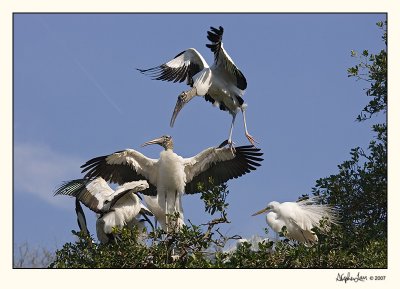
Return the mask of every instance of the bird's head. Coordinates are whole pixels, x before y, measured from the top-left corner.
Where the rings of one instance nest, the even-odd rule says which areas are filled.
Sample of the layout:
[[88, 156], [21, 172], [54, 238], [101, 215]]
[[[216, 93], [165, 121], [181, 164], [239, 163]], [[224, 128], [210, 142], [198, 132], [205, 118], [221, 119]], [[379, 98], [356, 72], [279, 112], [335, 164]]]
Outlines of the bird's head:
[[173, 148], [173, 141], [171, 136], [165, 135], [147, 142], [143, 144], [142, 143], [142, 147], [149, 145], [156, 144], [157, 144], [163, 147], [165, 150], [170, 149], [172, 150]]
[[279, 205], [279, 203], [275, 201], [271, 202], [263, 209], [251, 215], [254, 216], [264, 213], [273, 212], [277, 213]]

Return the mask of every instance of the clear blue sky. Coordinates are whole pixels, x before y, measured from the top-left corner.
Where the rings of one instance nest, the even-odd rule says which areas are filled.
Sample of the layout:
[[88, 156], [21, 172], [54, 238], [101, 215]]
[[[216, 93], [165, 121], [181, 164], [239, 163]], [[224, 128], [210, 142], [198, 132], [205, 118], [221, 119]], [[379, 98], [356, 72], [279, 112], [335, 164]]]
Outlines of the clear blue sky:
[[[224, 226], [221, 231], [246, 237], [256, 234], [261, 235], [266, 224], [263, 217], [249, 216], [271, 201], [294, 201], [302, 194], [310, 193], [316, 179], [336, 173], [338, 164], [349, 158], [350, 149], [357, 146], [367, 147], [372, 135], [369, 128], [373, 123], [385, 121], [383, 116], [360, 124], [354, 120], [368, 100], [363, 90], [368, 84], [347, 77], [346, 70], [358, 61], [350, 57], [350, 50], [378, 52], [382, 48], [381, 33], [374, 23], [385, 20], [385, 15], [369, 14], [121, 14], [16, 14], [14, 18], [14, 244], [28, 243], [52, 249], [74, 239], [70, 231], [77, 228], [73, 199], [62, 196], [53, 197], [53, 190], [64, 181], [81, 177], [79, 166], [91, 158], [127, 148], [137, 149], [149, 157], [158, 158], [161, 147], [156, 146], [141, 148], [139, 144], [164, 134], [173, 135], [175, 143], [175, 152], [184, 157], [190, 157], [211, 146], [217, 145], [227, 138], [231, 116], [197, 97], [183, 109], [172, 128], [168, 125], [178, 94], [188, 88], [183, 84], [154, 81], [140, 74], [135, 68], [149, 68], [165, 62], [183, 50], [192, 47], [196, 48], [211, 66], [214, 56], [205, 46], [208, 27], [221, 25], [225, 28], [224, 47], [247, 78], [248, 86], [244, 98], [248, 104], [247, 121], [250, 133], [260, 142], [259, 146], [264, 153], [264, 161], [258, 170], [228, 183], [230, 192], [228, 216], [232, 223]], [[204, 205], [198, 196], [184, 196], [183, 204], [186, 217], [196, 224], [203, 223], [211, 218], [204, 211]], [[244, 136], [242, 118], [238, 116], [232, 137], [238, 146], [248, 143]], [[95, 234], [94, 214], [86, 210], [91, 232]]]

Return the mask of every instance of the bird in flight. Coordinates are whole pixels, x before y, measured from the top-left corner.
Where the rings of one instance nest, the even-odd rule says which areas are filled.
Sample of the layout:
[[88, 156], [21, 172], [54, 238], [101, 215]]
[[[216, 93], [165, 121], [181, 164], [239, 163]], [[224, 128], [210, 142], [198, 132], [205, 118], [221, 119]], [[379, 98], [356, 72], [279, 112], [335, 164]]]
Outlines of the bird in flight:
[[214, 53], [214, 63], [210, 68], [207, 63], [199, 52], [194, 47], [181, 52], [171, 60], [159, 66], [148, 69], [137, 69], [142, 73], [151, 77], [156, 80], [179, 82], [185, 81], [192, 89], [182, 92], [179, 96], [169, 125], [173, 127], [176, 118], [181, 109], [195, 96], [201, 96], [222, 110], [230, 113], [232, 117], [231, 127], [230, 127], [228, 143], [234, 152], [234, 148], [232, 138], [233, 127], [237, 113], [241, 110], [243, 117], [245, 135], [251, 144], [255, 146], [256, 141], [249, 133], [247, 128], [245, 112], [247, 105], [243, 99], [244, 92], [247, 87], [247, 81], [244, 75], [235, 64], [224, 48], [222, 41], [224, 30], [221, 26], [218, 28], [211, 27], [207, 37], [211, 43], [205, 45]]

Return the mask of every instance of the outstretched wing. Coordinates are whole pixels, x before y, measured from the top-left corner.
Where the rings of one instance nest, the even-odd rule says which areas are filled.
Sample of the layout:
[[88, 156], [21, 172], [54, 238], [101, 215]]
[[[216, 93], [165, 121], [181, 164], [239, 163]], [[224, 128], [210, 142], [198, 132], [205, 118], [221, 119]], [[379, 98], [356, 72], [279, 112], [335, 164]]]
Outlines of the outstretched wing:
[[[210, 188], [214, 185], [219, 185], [233, 178], [237, 178], [257, 168], [263, 159], [259, 157], [264, 154], [259, 149], [252, 146], [241, 146], [236, 148], [236, 153], [233, 155], [230, 148], [213, 147], [207, 149], [195, 156], [191, 158], [184, 159], [185, 170], [187, 182], [186, 181], [185, 193], [189, 194], [198, 193], [198, 184], [201, 183], [204, 189]], [[210, 178], [212, 178], [213, 183], [210, 183]]]
[[75, 197], [91, 210], [97, 213], [102, 213], [104, 208], [104, 203], [115, 193], [102, 178], [97, 178], [93, 180], [87, 179], [77, 179], [65, 182], [55, 191], [54, 195], [67, 195]]
[[149, 184], [149, 188], [142, 191], [143, 194], [152, 195], [156, 195], [157, 170], [154, 168], [158, 160], [149, 158], [134, 150], [130, 149], [116, 152], [112, 154], [93, 158], [80, 167], [83, 168], [82, 173], [86, 173], [84, 177], [90, 179], [101, 177], [105, 180], [113, 183], [117, 183], [121, 185], [128, 182], [143, 180], [147, 180]]
[[204, 59], [196, 49], [190, 48], [180, 53], [171, 60], [166, 63], [156, 67], [148, 69], [136, 69], [145, 75], [149, 75], [152, 79], [157, 80], [169, 81], [178, 82], [183, 82], [185, 79], [189, 85], [193, 85], [193, 76], [208, 66]]
[[215, 27], [210, 27], [210, 31], [206, 32], [208, 33], [207, 37], [211, 42], [211, 44], [206, 44], [207, 47], [211, 49], [214, 54], [214, 63], [212, 69], [215, 73], [219, 73], [225, 79], [229, 79], [235, 86], [241, 90], [245, 90], [247, 87], [247, 83], [246, 79], [243, 74], [238, 68], [223, 47], [222, 38], [224, 30], [220, 25], [219, 29], [213, 28]]
[[142, 179], [142, 181], [130, 182], [118, 187], [115, 191], [111, 189], [105, 180], [99, 177], [92, 180], [88, 179], [77, 179], [66, 182], [57, 189], [54, 195], [67, 195], [75, 197], [86, 206], [93, 211], [97, 213], [103, 213], [107, 211], [125, 194], [132, 191], [137, 192], [148, 188], [148, 183]]

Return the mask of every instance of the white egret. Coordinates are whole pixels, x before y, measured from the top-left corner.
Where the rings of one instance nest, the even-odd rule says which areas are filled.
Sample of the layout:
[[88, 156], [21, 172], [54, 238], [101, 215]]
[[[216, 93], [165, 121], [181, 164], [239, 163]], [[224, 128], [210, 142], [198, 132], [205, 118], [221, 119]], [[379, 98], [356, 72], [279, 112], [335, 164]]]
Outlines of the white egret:
[[[236, 153], [232, 154], [230, 148], [221, 147], [225, 142], [219, 147], [211, 147], [190, 158], [183, 158], [173, 152], [173, 142], [171, 136], [164, 136], [145, 143], [141, 146], [157, 144], [164, 148], [159, 159], [152, 159], [145, 156], [136, 150], [128, 149], [107, 155], [94, 158], [82, 165], [82, 173], [86, 172], [85, 178], [91, 179], [101, 177], [108, 181], [120, 184], [141, 179], [148, 180], [149, 188], [142, 191], [143, 194], [156, 196], [158, 205], [161, 209], [160, 213], [155, 211], [158, 220], [165, 232], [169, 226], [175, 228], [183, 225], [183, 211], [181, 197], [184, 193], [189, 194], [199, 193], [198, 183], [202, 183], [205, 189], [210, 186], [209, 179], [213, 178], [213, 185], [218, 185], [233, 178], [237, 178], [257, 168], [263, 159], [258, 157], [263, 155], [259, 149], [252, 146], [241, 146], [236, 148]], [[167, 224], [166, 214], [173, 214], [179, 212], [179, 218], [176, 224]]]
[[291, 239], [296, 240], [307, 245], [312, 245], [318, 241], [318, 237], [311, 229], [315, 227], [321, 229], [321, 231], [325, 232], [329, 230], [329, 226], [320, 227], [320, 220], [326, 218], [329, 223], [338, 224], [338, 217], [336, 211], [331, 207], [327, 205], [317, 204], [316, 202], [317, 198], [311, 198], [297, 202], [287, 202], [281, 203], [274, 201], [269, 203], [267, 207], [253, 214], [252, 216], [258, 215], [263, 213], [267, 213], [266, 220], [267, 224], [277, 233], [281, 232], [283, 227], [286, 226], [287, 237]]
[[156, 67], [148, 69], [137, 69], [142, 73], [150, 76], [156, 80], [179, 82], [187, 81], [185, 82], [192, 87], [190, 90], [182, 92], [179, 96], [169, 125], [172, 127], [179, 112], [183, 107], [187, 103], [195, 96], [201, 96], [222, 110], [227, 111], [232, 115], [232, 119], [228, 141], [229, 145], [233, 148], [232, 137], [233, 128], [236, 116], [239, 111], [242, 111], [245, 133], [246, 137], [252, 145], [255, 145], [255, 139], [248, 133], [245, 114], [246, 105], [242, 97], [247, 86], [247, 82], [245, 77], [235, 64], [223, 47], [222, 38], [224, 30], [220, 25], [219, 29], [211, 27], [207, 37], [212, 43], [206, 45], [214, 54], [214, 64], [210, 67], [198, 51], [194, 48], [190, 48], [178, 54], [171, 60], [166, 63]]
[[140, 221], [135, 219], [139, 214], [145, 217], [152, 214], [140, 201], [137, 192], [148, 189], [149, 185], [145, 180], [129, 182], [125, 183], [114, 190], [113, 191], [104, 179], [100, 178], [96, 178], [92, 180], [86, 179], [77, 179], [66, 182], [55, 191], [55, 195], [67, 195], [76, 197], [76, 208], [78, 219], [78, 223], [82, 231], [82, 227], [86, 226], [86, 222], [83, 211], [79, 204], [81, 202], [91, 210], [99, 215], [96, 224], [96, 231], [98, 239], [102, 243], [107, 243], [114, 237], [112, 234], [113, 227], [123, 228], [123, 226], [136, 224]]

